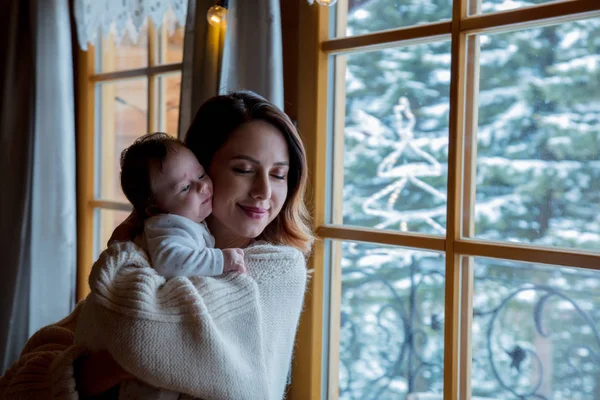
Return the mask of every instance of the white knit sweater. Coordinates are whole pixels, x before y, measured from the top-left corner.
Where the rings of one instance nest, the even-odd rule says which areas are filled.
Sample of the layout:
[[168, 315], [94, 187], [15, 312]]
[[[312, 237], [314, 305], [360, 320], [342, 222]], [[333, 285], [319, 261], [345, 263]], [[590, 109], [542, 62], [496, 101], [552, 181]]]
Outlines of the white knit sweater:
[[283, 398], [306, 282], [306, 270], [304, 257], [299, 251], [290, 247], [257, 244], [245, 249], [248, 274], [229, 274], [220, 278], [202, 277], [178, 277], [167, 281], [150, 266], [145, 253], [132, 243], [117, 243], [110, 246], [94, 265], [90, 278], [91, 291], [80, 313], [76, 333], [76, 342], [92, 350], [107, 348], [122, 367], [143, 381], [155, 386], [207, 400], [279, 400]]

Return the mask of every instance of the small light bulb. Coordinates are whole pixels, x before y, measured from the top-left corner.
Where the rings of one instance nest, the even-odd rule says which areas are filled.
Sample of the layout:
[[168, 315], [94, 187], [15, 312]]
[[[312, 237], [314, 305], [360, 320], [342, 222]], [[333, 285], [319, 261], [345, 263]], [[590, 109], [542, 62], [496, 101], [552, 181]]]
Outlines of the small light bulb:
[[208, 10], [207, 15], [207, 20], [212, 26], [217, 27], [222, 27], [226, 25], [227, 19], [227, 8], [223, 7], [219, 5], [214, 5]]
[[338, 1], [336, 0], [316, 0], [316, 1], [319, 5], [326, 6], [332, 6]]

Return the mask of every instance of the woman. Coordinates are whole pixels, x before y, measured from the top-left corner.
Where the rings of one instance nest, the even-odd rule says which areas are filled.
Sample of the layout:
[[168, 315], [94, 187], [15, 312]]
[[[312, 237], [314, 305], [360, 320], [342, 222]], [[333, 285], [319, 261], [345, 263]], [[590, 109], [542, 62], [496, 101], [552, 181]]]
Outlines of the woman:
[[[252, 92], [235, 92], [229, 95], [214, 97], [201, 106], [186, 136], [186, 143], [208, 170], [214, 184], [213, 213], [207, 221], [218, 248], [252, 248], [255, 242], [262, 241], [272, 244], [273, 254], [289, 245], [306, 255], [310, 250], [313, 238], [307, 223], [307, 212], [303, 202], [307, 178], [305, 152], [298, 134], [289, 118], [273, 105]], [[39, 331], [28, 342], [19, 361], [0, 380], [0, 398], [75, 398], [71, 392], [81, 391], [84, 396], [102, 393], [133, 376], [123, 370], [107, 352], [98, 352], [88, 356], [85, 348], [72, 344], [79, 306], [67, 319]], [[256, 312], [260, 320], [256, 323], [257, 331], [229, 332], [224, 334], [255, 335], [260, 337], [240, 338], [240, 347], [235, 353], [247, 358], [225, 367], [234, 369], [241, 365], [255, 365], [254, 351], [247, 351], [250, 343], [259, 343], [261, 365], [268, 371], [264, 385], [254, 384], [261, 393], [256, 393], [256, 398], [282, 399], [303, 295], [302, 291], [280, 304], [271, 295], [279, 286], [292, 284], [304, 288], [305, 273], [292, 279], [284, 270], [269, 270], [270, 276], [262, 276], [259, 263], [249, 270], [249, 278], [254, 280], [251, 286], [254, 298], [260, 299]], [[132, 234], [131, 223], [126, 223], [115, 231], [114, 238], [119, 239]], [[294, 314], [293, 319], [282, 325], [280, 316], [288, 313]], [[225, 393], [229, 390], [218, 387], [212, 382], [211, 393]], [[223, 384], [234, 386], [246, 384], [233, 378]], [[241, 376], [242, 371], [224, 371], [229, 376]], [[270, 254], [264, 254], [264, 247], [259, 258], [265, 260], [272, 258]], [[269, 325], [266, 337], [259, 330]], [[206, 348], [206, 358], [215, 356]], [[223, 279], [220, 284], [228, 285]], [[148, 383], [163, 387], [155, 382]]]

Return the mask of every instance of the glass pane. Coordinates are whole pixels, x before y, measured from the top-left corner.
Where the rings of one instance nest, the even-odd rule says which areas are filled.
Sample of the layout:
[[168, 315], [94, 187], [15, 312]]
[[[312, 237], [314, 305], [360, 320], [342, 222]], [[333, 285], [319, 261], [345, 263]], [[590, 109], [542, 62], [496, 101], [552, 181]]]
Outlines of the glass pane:
[[100, 45], [96, 46], [96, 72], [101, 73], [143, 68], [148, 66], [148, 27], [146, 22], [142, 27], [137, 38], [132, 39], [128, 33], [124, 34], [119, 43], [116, 42], [112, 34], [107, 38], [103, 38]]
[[476, 207], [476, 235], [481, 238], [585, 249], [600, 249], [600, 107], [600, 40], [600, 19], [592, 19], [552, 26], [499, 34], [481, 35], [480, 73]]
[[[479, 13], [485, 13], [506, 11], [524, 7], [537, 5], [552, 2], [558, 0], [479, 0], [481, 4], [481, 8]], [[476, 3], [478, 0], [471, 0], [471, 3]]]
[[130, 212], [104, 209], [95, 209], [94, 214], [94, 260], [96, 260], [100, 254], [106, 248], [107, 243], [115, 228], [129, 216]]
[[334, 196], [343, 196], [343, 224], [435, 234], [445, 234], [446, 213], [448, 125], [450, 66], [450, 42], [445, 41], [337, 57], [337, 68], [343, 68], [345, 62], [345, 98], [339, 99], [336, 107], [340, 108], [345, 99], [344, 126], [335, 126], [336, 141], [343, 141], [343, 152], [336, 152], [344, 160], [336, 159], [334, 165], [343, 167], [343, 176], [336, 171], [335, 182], [343, 181], [343, 190], [336, 190]]
[[157, 95], [158, 105], [158, 129], [171, 135], [177, 137], [178, 131], [180, 95], [181, 83], [181, 73], [179, 72], [159, 76], [155, 83], [158, 85]]
[[426, 2], [417, 0], [375, 0], [371, 1], [359, 0], [349, 0], [346, 5], [347, 9], [342, 8], [346, 2], [339, 2], [337, 6], [338, 24], [347, 19], [346, 30], [339, 26], [337, 36], [350, 36], [371, 33], [384, 30], [401, 28], [450, 19], [452, 15], [452, 0], [431, 0]]
[[120, 167], [119, 162], [121, 152], [127, 147], [132, 144], [135, 139], [147, 133], [148, 129], [147, 122], [147, 97], [147, 78], [137, 78], [114, 82], [98, 84], [96, 88], [97, 97], [96, 110], [96, 197], [109, 200], [128, 202], [121, 190], [119, 180]]
[[156, 53], [156, 59], [159, 65], [160, 64], [180, 63], [183, 59], [183, 50], [185, 27], [180, 25], [170, 9], [165, 16], [163, 26], [157, 30], [157, 37], [155, 49]]
[[339, 400], [408, 400], [418, 398], [433, 398], [432, 393], [441, 396], [443, 388], [444, 274], [444, 257], [437, 253], [349, 242], [333, 242], [332, 247], [339, 249], [338, 268], [341, 264], [341, 293], [340, 336], [339, 350]]
[[568, 399], [591, 400], [600, 398], [600, 272], [586, 270], [480, 258], [476, 258], [473, 302], [474, 312], [472, 327], [472, 393], [479, 398], [494, 399]]

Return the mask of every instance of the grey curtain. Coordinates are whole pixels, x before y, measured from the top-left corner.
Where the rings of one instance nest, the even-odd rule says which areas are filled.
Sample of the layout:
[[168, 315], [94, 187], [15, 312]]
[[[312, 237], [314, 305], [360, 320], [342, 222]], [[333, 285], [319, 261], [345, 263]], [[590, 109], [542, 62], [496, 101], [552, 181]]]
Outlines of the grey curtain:
[[280, 0], [230, 0], [228, 22], [223, 55], [220, 90], [222, 94], [233, 90], [244, 89], [251, 90], [263, 96], [283, 110], [284, 106], [283, 77], [283, 65], [281, 23]]
[[252, 90], [267, 98], [282, 109], [284, 104], [283, 85], [283, 62], [282, 49], [280, 0], [229, 0], [227, 29], [218, 29], [209, 25], [206, 18], [207, 11], [214, 4], [214, 0], [189, 0], [184, 48], [179, 125], [179, 137], [183, 138], [196, 111], [202, 102], [215, 95], [241, 89]]
[[39, 328], [62, 318], [68, 314], [74, 305], [76, 264], [75, 173], [75, 139], [71, 37], [68, 0], [8, 0], [0, 16], [0, 59], [0, 183], [0, 254], [2, 254], [0, 288], [0, 360], [2, 373], [16, 359], [29, 336]]
[[225, 36], [225, 29], [214, 27], [208, 24], [206, 16], [208, 9], [215, 4], [214, 0], [189, 0], [185, 31], [180, 104], [178, 136], [182, 139], [186, 132], [196, 111], [203, 102], [214, 95], [218, 94], [223, 44]]

